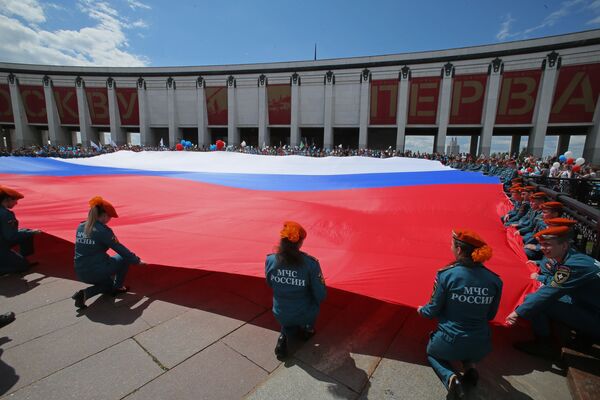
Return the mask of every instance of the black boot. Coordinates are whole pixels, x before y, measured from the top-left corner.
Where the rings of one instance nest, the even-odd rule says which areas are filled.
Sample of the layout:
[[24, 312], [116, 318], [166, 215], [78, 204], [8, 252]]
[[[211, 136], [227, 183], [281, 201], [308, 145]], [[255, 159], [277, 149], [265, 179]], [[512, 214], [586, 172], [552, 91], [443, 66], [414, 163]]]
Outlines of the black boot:
[[287, 338], [284, 334], [280, 334], [275, 349], [275, 353], [278, 359], [282, 359], [286, 357], [287, 357]]
[[74, 299], [75, 301], [75, 305], [76, 309], [84, 309], [88, 306], [85, 305], [85, 291], [81, 290], [77, 292], [72, 296], [73, 301]]
[[0, 327], [3, 327], [11, 323], [15, 320], [15, 316], [14, 312], [7, 312], [7, 313], [0, 315]]
[[464, 399], [465, 395], [463, 387], [461, 382], [457, 376], [455, 375], [451, 375], [448, 388], [449, 394], [448, 398], [453, 399], [451, 398], [458, 399]]
[[478, 382], [479, 376], [477, 369], [473, 368], [468, 368], [465, 372], [463, 376], [462, 380], [464, 383], [472, 386], [476, 386]]

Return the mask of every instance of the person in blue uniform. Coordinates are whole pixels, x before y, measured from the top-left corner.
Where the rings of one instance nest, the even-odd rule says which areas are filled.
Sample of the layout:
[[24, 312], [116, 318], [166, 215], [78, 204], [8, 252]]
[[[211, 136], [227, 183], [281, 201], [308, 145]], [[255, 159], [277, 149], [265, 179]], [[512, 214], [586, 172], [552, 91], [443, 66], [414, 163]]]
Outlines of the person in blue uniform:
[[[142, 264], [140, 258], [133, 253], [118, 241], [112, 229], [107, 225], [112, 218], [118, 218], [115, 208], [100, 196], [96, 196], [89, 201], [90, 208], [87, 219], [78, 226], [76, 233], [74, 262], [76, 275], [80, 281], [94, 285], [77, 292], [71, 297], [75, 300], [76, 309], [86, 308], [85, 301], [95, 295], [102, 293], [110, 293], [114, 295], [127, 292], [128, 288], [123, 284], [130, 265]], [[115, 251], [116, 255], [111, 257], [106, 253], [109, 248]]]
[[[541, 205], [542, 216], [538, 218], [531, 231], [523, 235], [522, 239], [523, 239], [525, 253], [530, 260], [538, 260], [542, 258], [543, 254], [541, 251], [541, 247], [534, 235], [540, 231], [547, 228], [548, 221], [563, 220], [565, 218], [559, 218], [562, 211], [562, 203], [558, 202], [546, 202]], [[560, 226], [560, 223], [556, 224]]]
[[541, 206], [546, 200], [546, 194], [542, 192], [537, 192], [530, 195], [530, 208], [529, 219], [523, 220], [518, 224], [517, 231], [521, 236], [525, 235], [531, 232], [534, 228], [537, 222], [541, 219], [543, 214]]
[[521, 190], [522, 200], [518, 212], [511, 217], [505, 222], [505, 226], [515, 225], [516, 224], [529, 213], [530, 209], [530, 205], [529, 196], [535, 191], [535, 187], [531, 186], [526, 186]]
[[509, 189], [511, 196], [511, 202], [513, 205], [513, 209], [511, 210], [501, 218], [502, 222], [506, 222], [517, 214], [520, 210], [521, 205], [522, 201], [522, 195], [521, 193], [523, 189], [521, 186], [514, 186]]
[[[427, 348], [427, 357], [430, 364], [444, 385], [452, 395], [461, 399], [464, 395], [463, 383], [476, 385], [479, 375], [474, 363], [484, 358], [491, 350], [491, 330], [488, 323], [495, 317], [499, 306], [502, 290], [502, 282], [498, 275], [486, 268], [483, 263], [491, 258], [492, 250], [478, 234], [469, 230], [455, 230], [452, 234], [451, 249], [456, 260], [449, 265], [438, 271], [429, 303], [416, 309], [420, 315], [427, 318], [438, 318], [438, 329], [432, 333]], [[462, 377], [452, 365], [452, 361], [463, 361], [464, 373]]]
[[[566, 226], [553, 226], [539, 232], [535, 236], [539, 242], [544, 256], [540, 263], [547, 271], [541, 271], [541, 277], [534, 277], [544, 284], [535, 292], [527, 296], [522, 304], [506, 317], [506, 325], [513, 326], [519, 318], [530, 320], [535, 340], [515, 343], [517, 349], [526, 353], [547, 358], [557, 358], [558, 350], [551, 339], [550, 320], [559, 321], [576, 331], [579, 336], [595, 341], [600, 340], [600, 276], [600, 262], [571, 248], [569, 238], [570, 228]], [[553, 275], [549, 280], [548, 275]]]
[[[29, 262], [26, 257], [34, 254], [33, 237], [42, 231], [37, 230], [23, 229], [19, 229], [19, 223], [12, 209], [16, 206], [19, 200], [25, 197], [16, 190], [0, 185], [0, 274], [20, 272], [26, 271], [31, 266], [35, 264]], [[18, 252], [13, 249], [16, 247], [20, 248]]]
[[314, 327], [321, 303], [326, 297], [326, 288], [319, 261], [315, 258], [300, 250], [307, 235], [303, 227], [295, 221], [286, 221], [280, 233], [280, 242], [276, 253], [267, 255], [265, 269], [267, 284], [273, 289], [273, 314], [281, 326], [281, 333], [276, 344], [275, 353], [279, 359], [287, 356], [287, 340], [290, 335], [300, 333], [306, 340], [314, 334]]

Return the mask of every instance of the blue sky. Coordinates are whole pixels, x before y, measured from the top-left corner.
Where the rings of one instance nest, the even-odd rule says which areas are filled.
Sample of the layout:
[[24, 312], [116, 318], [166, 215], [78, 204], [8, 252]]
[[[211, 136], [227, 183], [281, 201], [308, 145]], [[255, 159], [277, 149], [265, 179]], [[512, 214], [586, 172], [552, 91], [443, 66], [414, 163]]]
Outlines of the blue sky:
[[183, 66], [309, 60], [313, 58], [315, 42], [319, 59], [433, 50], [496, 43], [600, 28], [600, 0], [526, 1], [506, 1], [466, 0], [440, 1], [372, 0], [368, 1], [316, 0], [293, 1], [283, 0], [231, 1], [93, 0], [0, 0], [0, 62], [13, 62], [70, 65], [120, 66]]
[[35, 63], [124, 66], [133, 65], [168, 66], [269, 62], [312, 59], [316, 42], [320, 59], [432, 50], [495, 43], [600, 28], [600, 0], [536, 1], [490, 1], [472, 0], [432, 1], [374, 0], [368, 1], [315, 0], [296, 1], [280, 0], [234, 1], [88, 0], [0, 0], [0, 61]]

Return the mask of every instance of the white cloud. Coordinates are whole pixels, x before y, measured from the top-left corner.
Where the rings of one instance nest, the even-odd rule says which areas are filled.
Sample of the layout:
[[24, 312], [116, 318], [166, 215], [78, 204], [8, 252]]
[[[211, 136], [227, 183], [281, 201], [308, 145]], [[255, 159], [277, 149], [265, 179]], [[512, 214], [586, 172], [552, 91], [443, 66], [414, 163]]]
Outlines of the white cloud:
[[136, 0], [127, 0], [127, 4], [128, 3], [130, 8], [134, 10], [137, 8], [144, 9], [151, 9], [151, 6]]
[[77, 30], [61, 29], [53, 31], [44, 30], [34, 23], [46, 20], [42, 9], [37, 1], [27, 0], [34, 9], [36, 5], [43, 12], [33, 21], [30, 13], [26, 23], [12, 16], [16, 13], [0, 8], [0, 35], [3, 39], [0, 43], [0, 60], [7, 62], [34, 63], [58, 65], [111, 66], [146, 66], [149, 62], [148, 58], [126, 51], [129, 46], [124, 30], [128, 28], [136, 28], [141, 27], [143, 21], [137, 21], [130, 25], [125, 18], [120, 17], [118, 12], [106, 2], [98, 2], [90, 0], [79, 0], [79, 10], [95, 22], [94, 26], [87, 26]]
[[43, 9], [37, 0], [0, 0], [0, 12], [5, 15], [19, 17], [30, 23], [41, 23], [46, 21]]
[[591, 20], [586, 23], [588, 25], [596, 24], [600, 24], [600, 16], [597, 17]]
[[507, 14], [504, 19], [504, 20], [501, 24], [499, 32], [495, 35], [498, 40], [503, 40], [511, 36], [510, 32], [511, 24], [516, 20], [512, 18], [510, 14]]
[[[496, 36], [497, 40], [514, 39], [512, 38], [521, 39], [528, 38], [531, 33], [556, 25], [561, 20], [565, 17], [575, 12], [579, 12], [588, 9], [600, 9], [600, 0], [595, 0], [590, 2], [590, 0], [568, 0], [560, 3], [559, 9], [552, 12], [544, 17], [542, 21], [538, 24], [522, 30], [512, 33], [510, 32], [511, 24], [516, 21], [509, 13], [500, 25], [500, 29]], [[597, 19], [593, 19], [587, 23], [589, 24], [598, 23]]]
[[134, 28], [148, 28], [148, 25], [144, 20], [140, 19], [131, 24], [130, 26]]

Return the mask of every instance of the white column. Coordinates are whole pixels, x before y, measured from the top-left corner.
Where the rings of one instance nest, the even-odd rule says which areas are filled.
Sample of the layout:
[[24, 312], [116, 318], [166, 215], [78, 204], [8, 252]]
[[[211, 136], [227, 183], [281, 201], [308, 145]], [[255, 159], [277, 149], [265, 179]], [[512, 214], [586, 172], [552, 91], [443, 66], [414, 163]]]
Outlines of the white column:
[[91, 147], [91, 141], [93, 141], [97, 144], [99, 144], [98, 135], [91, 126], [91, 120], [85, 89], [85, 85], [83, 80], [81, 77], [77, 77], [75, 81], [77, 99], [79, 122], [79, 128], [81, 135], [82, 145], [85, 147]]
[[497, 109], [500, 85], [500, 81], [503, 68], [502, 62], [499, 58], [495, 58], [488, 67], [488, 77], [483, 110], [483, 126], [479, 143], [479, 155], [490, 156], [491, 145], [495, 121]]
[[228, 136], [227, 145], [240, 145], [239, 133], [237, 129], [236, 122], [236, 100], [235, 95], [236, 81], [233, 76], [229, 76], [227, 80], [227, 84], [228, 112]]
[[176, 146], [178, 137], [178, 125], [176, 111], [176, 85], [175, 81], [171, 76], [167, 80], [167, 96], [168, 118], [169, 147], [173, 147]]
[[440, 99], [438, 106], [437, 118], [438, 122], [438, 130], [435, 142], [436, 146], [435, 151], [438, 153], [445, 153], [446, 149], [446, 138], [449, 120], [450, 110], [450, 105], [452, 90], [453, 75], [454, 67], [451, 63], [447, 63], [442, 69], [442, 77]]
[[585, 158], [587, 163], [591, 163], [596, 165], [600, 164], [600, 101], [597, 101], [593, 119], [593, 125], [586, 138], [583, 153], [583, 158]]
[[149, 115], [148, 111], [147, 98], [146, 83], [144, 79], [140, 77], [137, 82], [138, 105], [139, 119], [140, 137], [140, 141], [141, 145], [146, 146], [150, 146], [157, 147], [159, 144], [159, 139], [154, 138], [151, 132]]
[[207, 110], [205, 98], [205, 82], [202, 77], [198, 77], [196, 84], [197, 102], [196, 108], [197, 112], [198, 143], [198, 147], [210, 145], [210, 139], [208, 129], [207, 114]]
[[25, 110], [19, 88], [17, 79], [12, 73], [9, 77], [9, 87], [15, 127], [14, 135], [11, 135], [12, 143], [12, 148], [14, 149], [25, 146], [37, 145], [39, 144], [39, 140], [36, 134], [36, 130], [29, 125], [27, 119]]
[[370, 110], [370, 89], [371, 75], [370, 70], [366, 69], [362, 71], [360, 80], [361, 82], [360, 90], [359, 119], [359, 148], [363, 149], [368, 147], [368, 129]]
[[324, 149], [329, 149], [333, 147], [333, 127], [334, 109], [333, 111], [334, 103], [334, 91], [335, 77], [332, 71], [327, 71], [325, 78], [325, 91], [324, 114]]
[[[299, 125], [300, 117], [300, 106], [300, 89], [301, 81], [300, 76], [296, 73], [294, 73], [291, 78], [291, 109], [290, 132], [290, 143], [294, 146], [300, 144], [300, 138], [301, 138]], [[266, 144], [269, 144], [268, 140]]]
[[126, 144], [127, 142], [126, 132], [121, 128], [121, 124], [120, 115], [118, 107], [117, 99], [115, 87], [115, 80], [109, 77], [107, 80], [107, 92], [109, 108], [110, 127], [111, 133], [111, 140], [115, 142], [118, 145]]
[[397, 131], [396, 150], [400, 152], [405, 152], [405, 134], [407, 122], [409, 98], [410, 76], [410, 68], [406, 66], [402, 68], [399, 78], [399, 88], [397, 106]]
[[49, 136], [49, 141], [54, 145], [70, 145], [71, 143], [76, 144], [71, 138], [67, 129], [61, 127], [60, 121], [52, 87], [52, 81], [47, 75], [43, 79], [43, 84], [45, 101]]
[[[267, 89], [268, 82], [266, 77], [264, 74], [259, 77], [258, 82], [258, 145], [260, 148], [264, 142], [267, 146], [269, 143], [268, 132], [267, 128], [268, 124]], [[292, 140], [292, 145], [294, 145]]]
[[529, 137], [527, 149], [527, 152], [537, 157], [542, 157], [548, 123], [552, 104], [553, 96], [557, 78], [558, 52], [549, 53], [543, 63], [544, 69], [542, 74], [541, 89], [538, 93], [536, 103], [536, 111], [534, 114], [534, 125]]

